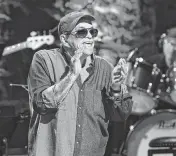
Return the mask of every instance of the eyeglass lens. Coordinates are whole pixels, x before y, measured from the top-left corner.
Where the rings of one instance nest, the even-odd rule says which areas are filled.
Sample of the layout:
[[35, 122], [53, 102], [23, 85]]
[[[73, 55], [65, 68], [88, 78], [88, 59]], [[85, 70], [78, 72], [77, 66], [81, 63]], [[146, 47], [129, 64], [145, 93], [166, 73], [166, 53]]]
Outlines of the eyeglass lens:
[[83, 38], [87, 36], [89, 30], [89, 33], [93, 36], [91, 37], [96, 37], [98, 33], [98, 30], [96, 29], [81, 29], [76, 32], [76, 37], [81, 38]]

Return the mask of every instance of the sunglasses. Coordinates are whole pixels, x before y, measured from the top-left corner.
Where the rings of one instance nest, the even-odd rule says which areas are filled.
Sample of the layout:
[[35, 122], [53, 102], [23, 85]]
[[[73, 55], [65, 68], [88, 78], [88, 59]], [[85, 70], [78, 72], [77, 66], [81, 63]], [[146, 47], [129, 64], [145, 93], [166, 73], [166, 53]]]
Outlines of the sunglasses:
[[93, 28], [89, 29], [83, 28], [84, 29], [80, 29], [76, 31], [71, 33], [73, 35], [78, 38], [85, 38], [87, 36], [88, 32], [92, 35], [93, 38], [97, 36], [98, 34], [98, 30]]

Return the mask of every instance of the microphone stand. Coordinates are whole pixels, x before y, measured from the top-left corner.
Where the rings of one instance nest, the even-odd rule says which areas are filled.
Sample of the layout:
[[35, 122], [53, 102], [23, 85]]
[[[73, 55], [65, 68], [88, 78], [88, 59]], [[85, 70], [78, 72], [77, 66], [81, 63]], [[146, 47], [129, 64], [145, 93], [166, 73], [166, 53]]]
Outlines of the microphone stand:
[[20, 87], [24, 88], [28, 93], [28, 86], [23, 84], [15, 84], [11, 83], [8, 85], [13, 86]]

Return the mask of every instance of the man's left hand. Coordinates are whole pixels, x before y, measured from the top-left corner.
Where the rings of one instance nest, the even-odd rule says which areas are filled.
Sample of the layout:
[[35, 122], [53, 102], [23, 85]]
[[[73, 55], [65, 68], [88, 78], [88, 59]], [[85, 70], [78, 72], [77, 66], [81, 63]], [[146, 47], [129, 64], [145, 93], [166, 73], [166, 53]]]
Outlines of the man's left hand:
[[121, 84], [125, 82], [127, 76], [128, 70], [127, 64], [125, 60], [126, 59], [121, 58], [118, 63], [114, 68], [112, 72], [112, 84], [111, 88], [114, 90], [119, 91], [121, 90]]

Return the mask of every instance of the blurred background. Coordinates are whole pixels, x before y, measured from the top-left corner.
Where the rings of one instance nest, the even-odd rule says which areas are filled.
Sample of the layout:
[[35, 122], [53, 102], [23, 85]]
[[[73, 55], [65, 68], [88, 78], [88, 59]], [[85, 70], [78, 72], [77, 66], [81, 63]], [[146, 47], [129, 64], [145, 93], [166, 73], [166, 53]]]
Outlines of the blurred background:
[[120, 57], [127, 58], [131, 50], [135, 48], [142, 47], [141, 49], [144, 53], [144, 55], [148, 56], [158, 52], [158, 40], [162, 34], [170, 27], [176, 25], [176, 20], [175, 16], [176, 12], [176, 4], [175, 0], [0, 0], [0, 50], [1, 56], [0, 63], [0, 105], [1, 109], [0, 114], [0, 148], [4, 150], [6, 149], [4, 145], [9, 146], [9, 155], [18, 155], [25, 153], [27, 148], [27, 136], [29, 120], [29, 111], [27, 85], [27, 77], [31, 61], [34, 53], [40, 49], [55, 48], [59, 47], [59, 42], [57, 34], [57, 25], [61, 17], [70, 12], [76, 10], [81, 10], [93, 14], [98, 22], [94, 25], [100, 30], [98, 36], [96, 39], [96, 48], [99, 49], [99, 42], [106, 42], [113, 52], [105, 53], [101, 54], [101, 51], [97, 52], [98, 55], [102, 55], [108, 59], [112, 60], [115, 58]]

